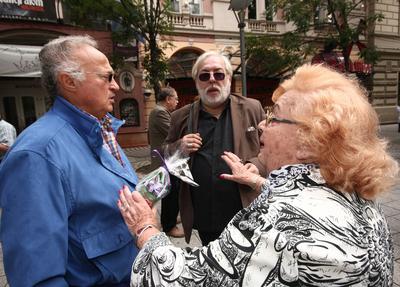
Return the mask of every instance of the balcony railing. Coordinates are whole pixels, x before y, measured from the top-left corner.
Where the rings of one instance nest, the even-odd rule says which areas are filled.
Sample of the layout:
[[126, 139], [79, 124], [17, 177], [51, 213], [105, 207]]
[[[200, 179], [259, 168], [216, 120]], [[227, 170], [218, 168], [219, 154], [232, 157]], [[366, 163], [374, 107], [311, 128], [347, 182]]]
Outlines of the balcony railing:
[[[217, 27], [214, 27], [213, 16], [211, 15], [202, 15], [190, 14], [189, 10], [180, 13], [176, 12], [171, 12], [168, 21], [176, 28], [190, 29], [197, 30], [208, 30], [212, 31], [216, 29], [221, 32], [221, 28]], [[285, 22], [281, 21], [271, 21], [261, 20], [248, 19], [246, 22], [246, 28], [245, 28], [247, 32], [262, 33], [280, 34], [286, 32], [287, 28]], [[237, 32], [237, 25], [232, 25], [232, 27], [224, 27], [223, 30], [231, 32]]]
[[278, 26], [278, 23], [276, 22], [268, 21], [264, 20], [260, 20], [248, 19], [247, 22], [248, 30], [252, 32], [271, 33], [277, 33], [281, 32]]
[[187, 13], [179, 13], [171, 12], [168, 20], [171, 23], [175, 26], [185, 26], [201, 28], [205, 28], [205, 17], [200, 15], [194, 15]]

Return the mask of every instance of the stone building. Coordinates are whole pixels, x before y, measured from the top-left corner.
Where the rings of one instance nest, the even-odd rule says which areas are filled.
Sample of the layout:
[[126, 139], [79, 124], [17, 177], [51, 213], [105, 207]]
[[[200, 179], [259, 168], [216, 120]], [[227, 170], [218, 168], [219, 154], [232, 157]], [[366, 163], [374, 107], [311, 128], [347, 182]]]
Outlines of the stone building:
[[141, 70], [137, 69], [137, 47], [120, 47], [112, 42], [111, 33], [105, 26], [97, 29], [85, 29], [72, 25], [64, 15], [61, 1], [57, 0], [47, 1], [30, 1], [28, 6], [27, 1], [0, 1], [0, 112], [5, 115], [5, 119], [14, 125], [19, 133], [46, 112], [49, 107], [46, 93], [40, 86], [40, 70], [38, 54], [43, 45], [50, 40], [63, 35], [91, 35], [99, 44], [99, 49], [108, 56], [116, 52], [130, 55], [126, 65], [117, 71], [116, 80], [121, 87], [117, 95], [114, 110], [115, 116], [125, 120], [125, 125], [119, 130], [118, 139], [122, 147], [127, 147], [147, 144], [147, 136], [145, 110], [145, 102], [143, 94], [143, 78]]
[[[80, 28], [70, 24], [63, 14], [63, 8], [60, 0], [49, 0], [41, 7], [30, 7], [11, 3], [19, 1], [0, 1], [0, 90], [0, 111], [6, 115], [6, 119], [17, 127], [19, 132], [47, 111], [45, 92], [40, 88], [40, 76], [37, 55], [41, 47], [49, 40], [62, 35], [90, 34], [100, 43], [100, 48], [107, 56], [114, 52], [125, 54], [128, 59], [125, 66], [119, 69], [116, 79], [121, 88], [117, 96], [114, 113], [117, 117], [127, 120], [117, 137], [123, 147], [147, 145], [147, 126], [148, 116], [155, 103], [154, 95], [144, 88], [142, 69], [140, 63], [139, 48], [134, 44], [130, 47], [121, 47], [111, 41], [111, 32], [104, 27], [97, 30]], [[230, 0], [174, 0], [170, 20], [175, 29], [171, 36], [159, 38], [173, 42], [173, 46], [165, 50], [170, 70], [167, 83], [177, 89], [180, 99], [180, 106], [191, 102], [197, 94], [191, 75], [192, 66], [201, 53], [212, 50], [223, 52], [230, 57], [235, 73], [232, 84], [232, 91], [240, 94], [242, 90], [240, 74], [240, 50], [238, 22], [233, 11], [229, 10]], [[383, 0], [377, 1], [367, 0], [364, 11], [360, 11], [361, 15], [369, 11], [383, 13], [385, 18], [376, 25], [375, 32], [367, 39], [376, 45], [381, 54], [380, 60], [374, 68], [372, 102], [379, 114], [382, 123], [396, 122], [396, 107], [399, 103], [400, 44], [399, 31], [399, 14], [400, 6], [398, 0]], [[284, 22], [282, 12], [272, 13], [268, 11], [268, 0], [252, 0], [245, 16], [245, 33], [279, 35], [293, 29], [292, 24]], [[280, 80], [260, 77], [248, 66], [247, 73], [247, 95], [260, 100], [263, 105], [271, 105], [270, 96]]]
[[373, 95], [373, 103], [380, 116], [381, 123], [391, 123], [396, 122], [397, 116], [396, 105], [400, 105], [399, 87], [400, 75], [400, 49], [399, 18], [400, 6], [398, 0], [381, 0], [379, 1], [372, 1], [375, 5], [375, 12], [384, 14], [384, 19], [376, 24], [375, 31], [372, 39], [381, 54], [380, 60], [374, 68]]
[[[173, 12], [170, 20], [174, 26], [174, 35], [168, 38], [173, 44], [173, 48], [166, 51], [169, 61], [171, 73], [169, 79], [170, 84], [176, 88], [181, 97], [181, 105], [191, 102], [196, 94], [194, 84], [190, 77], [190, 70], [197, 56], [205, 51], [214, 50], [224, 52], [229, 55], [233, 55], [231, 62], [235, 68], [240, 64], [239, 35], [238, 23], [232, 11], [228, 9], [231, 0], [173, 0]], [[400, 55], [399, 30], [399, 0], [386, 0], [374, 1], [368, 0], [361, 4], [359, 10], [355, 11], [357, 20], [370, 12], [375, 13], [382, 13], [384, 17], [383, 21], [376, 24], [375, 32], [367, 39], [362, 39], [363, 43], [369, 41], [375, 45], [381, 54], [380, 60], [373, 70], [372, 92], [371, 96], [372, 102], [378, 113], [382, 123], [395, 122], [397, 118], [396, 113], [396, 106], [399, 101], [399, 91], [398, 87], [400, 67], [399, 59]], [[266, 34], [279, 35], [294, 28], [292, 24], [284, 22], [282, 12], [275, 13], [268, 13], [265, 6], [269, 4], [269, 0], [252, 0], [249, 8], [246, 12], [245, 31], [257, 34]], [[248, 78], [247, 82], [248, 96], [259, 99], [263, 104], [270, 104], [269, 96], [278, 83], [273, 80], [260, 78], [248, 71]], [[233, 92], [241, 93], [240, 69], [237, 69], [238, 75], [234, 77], [233, 86]], [[366, 66], [357, 56], [358, 51], [356, 46], [351, 55], [355, 65], [360, 64], [362, 69]], [[310, 33], [311, 37], [315, 37], [317, 43], [322, 40], [316, 33]]]

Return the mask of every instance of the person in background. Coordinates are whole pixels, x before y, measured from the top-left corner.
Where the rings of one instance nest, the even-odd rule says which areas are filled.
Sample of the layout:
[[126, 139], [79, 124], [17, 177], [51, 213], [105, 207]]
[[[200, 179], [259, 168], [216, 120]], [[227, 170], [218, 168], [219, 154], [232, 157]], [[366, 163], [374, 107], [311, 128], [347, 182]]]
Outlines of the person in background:
[[202, 54], [193, 66], [192, 73], [200, 99], [172, 113], [171, 126], [165, 142], [166, 146], [166, 151], [170, 154], [177, 150], [190, 155], [190, 168], [195, 181], [199, 184], [199, 187], [193, 187], [181, 182], [179, 207], [186, 240], [189, 243], [191, 234], [193, 228], [197, 229], [203, 245], [217, 238], [236, 212], [246, 206], [259, 194], [246, 186], [240, 186], [236, 183], [224, 181], [219, 178], [219, 174], [226, 172], [230, 169], [220, 156], [224, 150], [233, 151], [244, 161], [250, 161], [246, 165], [249, 169], [263, 173], [262, 166], [257, 157], [259, 149], [259, 141], [257, 129], [257, 125], [262, 119], [265, 113], [260, 103], [256, 100], [231, 94], [232, 66], [226, 57], [214, 51]]
[[123, 220], [116, 204], [119, 189], [125, 184], [134, 190], [137, 182], [137, 177], [122, 149], [116, 141], [116, 132], [123, 122], [111, 116], [115, 94], [120, 89], [114, 78], [114, 72], [106, 56], [97, 49], [97, 44], [90, 36], [65, 36], [53, 40], [46, 44], [39, 53], [43, 86], [54, 99], [54, 104], [47, 113], [21, 133], [3, 162], [0, 171], [0, 202], [2, 210], [1, 227], [1, 239], [5, 271], [10, 286], [129, 286], [130, 268], [138, 251], [133, 238]]
[[[159, 151], [162, 156], [163, 154], [163, 150], [162, 146], [166, 137], [167, 137], [171, 121], [171, 113], [176, 109], [179, 99], [175, 89], [171, 87], [166, 87], [161, 89], [161, 90], [157, 97], [157, 103], [155, 107], [151, 112], [149, 116], [149, 125], [148, 132], [151, 151], [152, 154], [151, 159], [151, 171], [161, 166], [162, 162], [160, 158], [152, 153], [153, 149]], [[161, 224], [163, 229], [169, 236], [176, 237], [184, 237], [183, 229], [177, 225], [177, 217], [179, 212], [178, 197], [179, 180], [175, 177], [171, 177], [171, 191], [161, 202]]]
[[379, 205], [375, 199], [387, 192], [399, 177], [399, 165], [387, 152], [386, 141], [378, 137], [379, 121], [376, 113], [368, 101], [366, 92], [356, 80], [323, 66], [305, 65], [297, 69], [293, 77], [283, 82], [273, 96], [274, 109], [259, 126], [262, 130], [260, 156], [269, 174], [267, 179], [251, 172], [241, 163], [238, 156], [230, 152], [225, 152], [222, 157], [231, 169], [231, 173], [221, 174], [222, 178], [251, 186], [261, 191], [261, 195], [249, 206], [236, 214], [218, 239], [201, 248], [177, 248], [155, 225], [156, 218], [142, 196], [126, 187], [120, 196], [119, 208], [132, 234], [138, 236], [137, 245], [141, 249], [132, 268], [131, 286], [365, 286], [393, 286], [393, 244], [387, 222]]
[[3, 160], [4, 156], [14, 142], [16, 138], [16, 130], [13, 125], [4, 120], [1, 114], [0, 115], [0, 162]]

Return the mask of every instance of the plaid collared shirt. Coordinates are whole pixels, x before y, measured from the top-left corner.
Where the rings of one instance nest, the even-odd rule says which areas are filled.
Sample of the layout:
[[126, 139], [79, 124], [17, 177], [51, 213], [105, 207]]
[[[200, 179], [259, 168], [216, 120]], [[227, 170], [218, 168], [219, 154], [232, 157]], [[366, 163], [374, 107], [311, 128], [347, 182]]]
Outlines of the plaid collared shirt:
[[120, 162], [123, 167], [124, 165], [121, 156], [119, 152], [115, 134], [113, 128], [112, 130], [111, 122], [112, 124], [111, 118], [107, 115], [102, 119], [100, 120], [101, 128], [102, 135], [104, 144], [103, 144], [106, 149]]

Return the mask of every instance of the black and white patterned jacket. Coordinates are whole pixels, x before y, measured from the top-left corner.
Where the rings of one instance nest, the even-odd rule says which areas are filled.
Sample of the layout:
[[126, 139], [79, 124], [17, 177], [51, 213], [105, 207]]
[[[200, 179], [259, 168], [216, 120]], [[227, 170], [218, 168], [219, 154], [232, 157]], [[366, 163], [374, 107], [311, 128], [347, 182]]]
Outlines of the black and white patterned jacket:
[[301, 164], [283, 167], [271, 173], [264, 187], [264, 192], [248, 207], [238, 212], [218, 239], [201, 248], [175, 248], [164, 233], [160, 233], [149, 240], [139, 254], [132, 268], [131, 286], [304, 286], [392, 286], [393, 268], [393, 246], [387, 223], [378, 204], [358, 197], [356, 193], [341, 193], [327, 187], [320, 173], [318, 166]]

